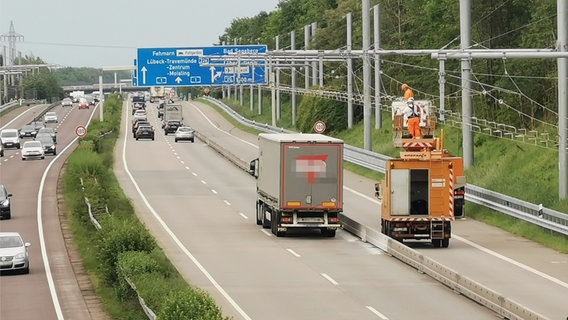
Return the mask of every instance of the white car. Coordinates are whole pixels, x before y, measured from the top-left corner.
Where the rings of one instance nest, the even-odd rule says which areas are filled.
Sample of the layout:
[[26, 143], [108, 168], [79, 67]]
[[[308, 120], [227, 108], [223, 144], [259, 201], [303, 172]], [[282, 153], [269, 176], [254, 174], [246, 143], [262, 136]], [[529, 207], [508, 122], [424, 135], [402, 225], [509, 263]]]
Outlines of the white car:
[[133, 115], [134, 120], [146, 120], [147, 118], [147, 112], [144, 110], [136, 110]]
[[0, 132], [0, 142], [4, 148], [9, 148], [14, 147], [18, 149], [20, 149], [20, 143], [19, 130], [17, 129], [5, 129]]
[[57, 123], [58, 121], [58, 117], [56, 113], [57, 112], [47, 112], [44, 116], [44, 123]]
[[73, 102], [71, 98], [66, 97], [66, 98], [63, 99], [61, 103], [62, 107], [71, 107], [73, 106]]
[[24, 273], [29, 273], [29, 261], [28, 248], [31, 244], [24, 241], [18, 232], [0, 232], [0, 271], [20, 271]]
[[21, 154], [22, 160], [25, 160], [31, 158], [37, 158], [44, 159], [45, 155], [43, 146], [40, 141], [34, 141], [36, 140], [32, 141], [28, 141], [24, 142], [24, 143], [21, 150]]
[[195, 133], [193, 129], [189, 127], [185, 126], [180, 126], [182, 127], [178, 127], [175, 133], [175, 142], [185, 140], [189, 141], [193, 143], [194, 141], [194, 137]]

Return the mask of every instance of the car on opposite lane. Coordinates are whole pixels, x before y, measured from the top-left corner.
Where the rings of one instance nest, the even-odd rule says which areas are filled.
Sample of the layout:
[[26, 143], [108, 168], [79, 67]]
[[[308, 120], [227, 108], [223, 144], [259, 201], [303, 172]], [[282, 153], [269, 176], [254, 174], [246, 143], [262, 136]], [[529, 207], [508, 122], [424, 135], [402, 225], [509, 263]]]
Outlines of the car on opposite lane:
[[0, 232], [0, 272], [13, 271], [18, 271], [25, 274], [29, 273], [29, 266], [30, 268], [28, 249], [30, 243], [24, 241], [20, 234], [17, 232]]
[[32, 141], [28, 141], [24, 142], [24, 143], [21, 150], [21, 156], [22, 160], [26, 160], [32, 158], [37, 158], [44, 159], [45, 155], [43, 147], [40, 141], [34, 141], [36, 140]]
[[15, 148], [20, 149], [21, 146], [20, 141], [18, 129], [3, 129], [0, 133], [0, 142], [3, 146], [5, 148]]
[[44, 122], [45, 124], [50, 123], [58, 123], [58, 117], [56, 112], [50, 111], [51, 112], [47, 112], [44, 116]]
[[175, 133], [175, 142], [182, 141], [189, 141], [193, 143], [194, 142], [194, 138], [195, 132], [192, 128], [185, 126], [180, 126], [182, 127], [178, 127]]
[[66, 97], [66, 98], [63, 99], [61, 103], [62, 107], [71, 107], [73, 106], [73, 102], [71, 98]]
[[56, 148], [56, 144], [50, 134], [45, 133], [41, 133], [43, 134], [38, 134], [35, 140], [40, 142], [43, 148], [44, 152], [44, 154], [49, 154], [56, 155], [57, 153]]
[[27, 138], [32, 138], [36, 136], [37, 132], [36, 128], [31, 124], [27, 124], [23, 126], [22, 127], [19, 131], [19, 136], [20, 138], [24, 138], [29, 137]]
[[78, 109], [89, 109], [89, 103], [86, 99], [86, 98], [83, 97], [79, 99], [78, 104]]
[[55, 128], [45, 127], [44, 127], [37, 132], [36, 136], [42, 134], [46, 134], [50, 135], [54, 142], [55, 143], [57, 143], [57, 131]]
[[4, 185], [0, 185], [0, 218], [4, 219], [10, 219], [11, 217], [11, 206], [10, 199], [12, 196], [12, 194], [8, 192], [5, 186]]

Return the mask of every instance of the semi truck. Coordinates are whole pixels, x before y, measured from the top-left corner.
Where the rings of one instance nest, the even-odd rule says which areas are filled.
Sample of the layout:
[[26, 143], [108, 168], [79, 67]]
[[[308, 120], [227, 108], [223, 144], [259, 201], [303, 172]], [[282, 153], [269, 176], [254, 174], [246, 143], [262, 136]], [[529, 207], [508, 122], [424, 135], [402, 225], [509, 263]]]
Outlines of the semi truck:
[[339, 215], [343, 210], [343, 140], [319, 134], [281, 133], [262, 133], [258, 135], [259, 147], [259, 157], [250, 162], [249, 173], [257, 179], [256, 223], [266, 229], [270, 228], [273, 234], [279, 237], [284, 236], [291, 229], [302, 228], [319, 229], [324, 237], [334, 237], [340, 225]]
[[149, 101], [152, 103], [160, 101], [165, 99], [166, 95], [165, 87], [161, 86], [152, 86], [154, 87], [150, 87], [150, 96]]
[[434, 247], [448, 247], [451, 236], [451, 223], [457, 217], [462, 217], [464, 213], [464, 199], [465, 179], [462, 158], [451, 156], [443, 146], [443, 129], [439, 137], [434, 137], [436, 116], [430, 115], [425, 121], [420, 138], [413, 138], [409, 135], [404, 133], [404, 120], [402, 115], [395, 115], [393, 124], [394, 144], [404, 149], [400, 153], [400, 157], [388, 160], [385, 165], [385, 175], [383, 180], [375, 185], [375, 196], [381, 200], [381, 232], [386, 235], [401, 242], [408, 239], [417, 240], [429, 240]]

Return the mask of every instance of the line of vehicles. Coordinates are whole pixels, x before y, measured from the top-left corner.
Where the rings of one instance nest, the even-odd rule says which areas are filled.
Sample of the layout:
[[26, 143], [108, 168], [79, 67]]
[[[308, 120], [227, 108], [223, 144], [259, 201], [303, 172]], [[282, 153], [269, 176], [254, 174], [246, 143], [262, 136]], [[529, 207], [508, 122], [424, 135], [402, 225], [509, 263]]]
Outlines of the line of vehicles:
[[[172, 100], [156, 99], [158, 96], [150, 95], [156, 100], [151, 100], [151, 103], [157, 103], [158, 117], [162, 119], [161, 123], [161, 127], [166, 135], [173, 133], [175, 142], [184, 141], [194, 142], [195, 133], [193, 129], [183, 124], [182, 108], [182, 104], [174, 104]], [[155, 130], [148, 120], [146, 97], [146, 93], [138, 93], [131, 96], [132, 132], [133, 137], [137, 140], [145, 139], [155, 140]], [[156, 90], [152, 90], [155, 95]]]
[[[20, 149], [21, 159], [24, 160], [35, 158], [44, 159], [46, 154], [57, 155], [57, 129], [47, 125], [53, 123], [58, 123], [58, 118], [56, 113], [51, 111], [44, 114], [44, 121], [33, 121], [23, 126], [19, 129], [11, 128], [3, 129], [0, 133], [0, 156], [4, 157], [5, 149], [10, 148]], [[27, 138], [33, 139], [28, 140]]]

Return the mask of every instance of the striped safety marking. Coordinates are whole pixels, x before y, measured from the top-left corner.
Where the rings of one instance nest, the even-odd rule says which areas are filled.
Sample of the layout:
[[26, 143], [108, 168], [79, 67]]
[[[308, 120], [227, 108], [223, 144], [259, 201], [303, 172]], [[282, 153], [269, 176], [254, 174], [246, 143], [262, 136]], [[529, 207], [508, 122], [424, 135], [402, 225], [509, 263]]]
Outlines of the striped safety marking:
[[403, 148], [433, 148], [434, 146], [435, 145], [431, 142], [424, 142], [416, 141], [414, 142], [403, 142], [402, 145]]
[[449, 214], [452, 218], [454, 215], [454, 180], [453, 167], [452, 165], [449, 169]]
[[394, 222], [403, 221], [450, 221], [454, 221], [454, 217], [450, 217], [423, 217], [419, 218], [401, 217], [387, 219], [390, 221], [396, 221]]

